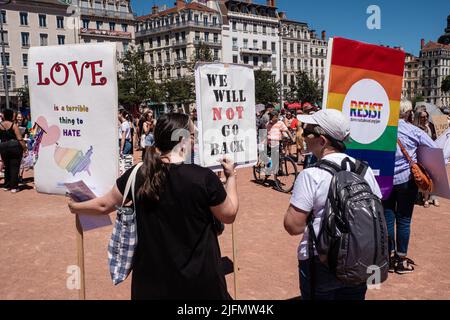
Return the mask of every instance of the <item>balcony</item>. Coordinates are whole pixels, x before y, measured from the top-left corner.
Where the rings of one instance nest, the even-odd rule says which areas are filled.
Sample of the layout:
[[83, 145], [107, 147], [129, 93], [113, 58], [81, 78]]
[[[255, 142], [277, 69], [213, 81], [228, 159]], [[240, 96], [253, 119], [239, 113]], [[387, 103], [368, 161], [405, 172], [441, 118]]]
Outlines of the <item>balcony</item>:
[[94, 29], [82, 28], [80, 29], [80, 33], [81, 35], [100, 36], [110, 38], [132, 39], [132, 36], [130, 32], [117, 31], [103, 30]]
[[271, 65], [267, 64], [263, 64], [265, 63], [262, 64], [253, 68], [256, 70], [267, 71], [271, 71], [276, 69], [273, 69]]
[[145, 29], [141, 29], [142, 27], [140, 26], [140, 30], [136, 33], [136, 37], [138, 37], [155, 34], [167, 31], [173, 31], [178, 29], [193, 28], [201, 28], [210, 30], [215, 31], [221, 31], [222, 27], [218, 24], [206, 24], [198, 22], [190, 21], [186, 21], [184, 22], [176, 23], [158, 27], [156, 28]]
[[187, 57], [179, 56], [181, 57], [175, 57], [175, 63], [184, 63], [182, 62], [186, 63], [187, 61]]
[[272, 55], [272, 51], [271, 50], [256, 48], [241, 48], [240, 52], [242, 53], [240, 54], [244, 54], [261, 55], [266, 55], [270, 56]]
[[134, 14], [126, 12], [122, 12], [104, 9], [85, 8], [81, 7], [80, 10], [81, 15], [100, 17], [113, 18], [127, 20], [134, 20], [135, 18]]
[[187, 45], [187, 40], [185, 39], [183, 40], [172, 40], [172, 46], [183, 46]]
[[194, 39], [194, 45], [198, 45], [203, 44], [209, 46], [213, 46], [220, 47], [222, 46], [221, 41], [217, 40], [204, 40], [203, 38], [201, 39]]

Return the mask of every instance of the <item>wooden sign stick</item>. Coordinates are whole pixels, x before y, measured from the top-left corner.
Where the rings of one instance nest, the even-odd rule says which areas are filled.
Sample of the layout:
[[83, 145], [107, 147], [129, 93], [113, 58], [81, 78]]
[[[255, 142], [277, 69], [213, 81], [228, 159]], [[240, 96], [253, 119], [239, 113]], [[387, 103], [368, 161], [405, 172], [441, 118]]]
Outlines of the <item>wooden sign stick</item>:
[[78, 266], [80, 270], [80, 279], [79, 300], [85, 300], [85, 277], [84, 256], [84, 240], [83, 231], [79, 219], [78, 215], [75, 215], [76, 223], [77, 234], [76, 238], [77, 244], [77, 250]]
[[238, 286], [238, 276], [237, 274], [239, 270], [238, 266], [237, 257], [237, 252], [236, 241], [234, 225], [235, 225], [233, 222], [232, 227], [232, 237], [233, 257], [233, 261], [234, 281], [234, 299], [237, 300], [238, 300], [237, 288]]

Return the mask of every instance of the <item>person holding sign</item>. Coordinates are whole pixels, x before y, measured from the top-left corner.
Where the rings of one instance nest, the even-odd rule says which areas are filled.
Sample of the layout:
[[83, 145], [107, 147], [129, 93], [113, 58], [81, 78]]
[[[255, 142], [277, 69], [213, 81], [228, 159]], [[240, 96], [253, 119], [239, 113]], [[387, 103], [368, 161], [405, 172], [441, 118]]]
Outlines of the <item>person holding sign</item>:
[[[147, 150], [143, 165], [138, 172], [136, 180], [136, 204], [138, 245], [134, 253], [132, 288], [132, 299], [150, 299], [161, 300], [172, 299], [225, 300], [230, 299], [221, 263], [221, 254], [217, 237], [217, 220], [227, 224], [233, 223], [236, 217], [239, 205], [238, 201], [234, 163], [227, 159], [220, 160], [227, 180], [225, 188], [215, 174], [210, 169], [188, 164], [189, 150], [193, 147], [194, 125], [187, 114], [167, 114], [159, 118], [154, 131], [155, 144]], [[121, 203], [127, 180], [134, 168], [130, 168], [117, 182], [111, 191], [105, 196], [83, 203], [68, 203], [72, 213], [97, 215], [110, 213]], [[131, 200], [132, 196], [128, 193], [127, 197]]]

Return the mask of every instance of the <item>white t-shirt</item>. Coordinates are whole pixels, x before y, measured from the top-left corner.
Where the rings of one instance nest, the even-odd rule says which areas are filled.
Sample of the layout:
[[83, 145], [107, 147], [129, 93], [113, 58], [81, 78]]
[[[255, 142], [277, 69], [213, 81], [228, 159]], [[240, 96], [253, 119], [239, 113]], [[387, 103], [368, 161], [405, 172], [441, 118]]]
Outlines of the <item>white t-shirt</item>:
[[119, 130], [119, 139], [122, 139], [122, 133], [125, 132], [125, 139], [127, 140], [131, 140], [131, 129], [130, 125], [128, 121], [125, 121], [120, 125]]
[[[319, 232], [320, 227], [331, 182], [332, 176], [329, 172], [319, 168], [312, 167], [301, 172], [295, 183], [290, 203], [295, 207], [306, 212], [313, 212], [315, 217], [313, 224], [316, 236]], [[306, 228], [298, 249], [298, 259], [303, 261], [308, 259], [308, 228]], [[380, 189], [371, 168], [369, 166], [364, 178], [368, 183], [375, 195], [381, 198], [382, 196]], [[334, 162], [339, 165], [347, 157], [355, 163], [355, 159], [343, 153], [334, 153], [326, 156], [322, 159]]]

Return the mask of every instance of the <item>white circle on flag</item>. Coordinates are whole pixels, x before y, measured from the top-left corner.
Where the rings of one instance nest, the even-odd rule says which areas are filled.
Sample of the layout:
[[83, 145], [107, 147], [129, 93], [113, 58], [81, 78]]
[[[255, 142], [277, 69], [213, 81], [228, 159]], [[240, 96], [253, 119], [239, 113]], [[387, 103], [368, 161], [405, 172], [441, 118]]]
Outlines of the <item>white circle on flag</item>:
[[350, 135], [353, 140], [362, 144], [368, 144], [372, 143], [380, 138], [386, 129], [390, 115], [390, 105], [388, 96], [381, 84], [374, 80], [370, 79], [362, 79], [354, 84], [348, 92], [344, 101], [342, 111], [349, 119], [350, 123]]

